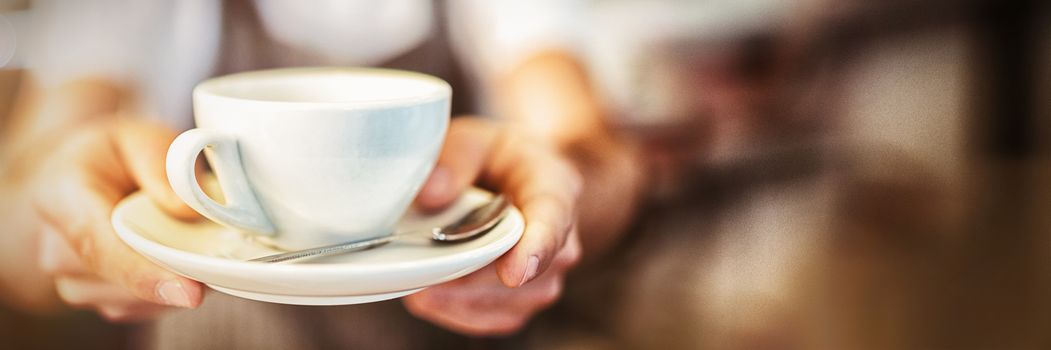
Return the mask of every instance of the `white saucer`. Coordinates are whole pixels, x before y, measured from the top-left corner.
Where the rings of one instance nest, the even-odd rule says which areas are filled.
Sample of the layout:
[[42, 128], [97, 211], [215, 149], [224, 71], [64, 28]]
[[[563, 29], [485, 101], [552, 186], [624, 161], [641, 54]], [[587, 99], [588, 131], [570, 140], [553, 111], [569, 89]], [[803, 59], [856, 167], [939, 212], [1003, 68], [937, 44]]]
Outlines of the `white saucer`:
[[278, 252], [259, 244], [242, 234], [207, 220], [184, 222], [166, 215], [144, 193], [135, 193], [120, 202], [113, 213], [112, 222], [119, 237], [134, 249], [156, 263], [189, 278], [203, 282], [217, 291], [244, 298], [275, 303], [306, 305], [337, 305], [373, 302], [409, 295], [426, 287], [455, 279], [486, 266], [511, 248], [520, 238], [524, 229], [524, 219], [516, 208], [490, 232], [474, 240], [453, 244], [432, 243], [429, 238], [429, 228], [449, 223], [490, 198], [491, 194], [481, 189], [471, 189], [450, 209], [434, 215], [423, 215], [413, 212], [407, 213], [398, 224], [398, 232], [419, 230], [421, 235], [400, 240], [374, 249], [296, 263], [272, 264], [243, 261]]

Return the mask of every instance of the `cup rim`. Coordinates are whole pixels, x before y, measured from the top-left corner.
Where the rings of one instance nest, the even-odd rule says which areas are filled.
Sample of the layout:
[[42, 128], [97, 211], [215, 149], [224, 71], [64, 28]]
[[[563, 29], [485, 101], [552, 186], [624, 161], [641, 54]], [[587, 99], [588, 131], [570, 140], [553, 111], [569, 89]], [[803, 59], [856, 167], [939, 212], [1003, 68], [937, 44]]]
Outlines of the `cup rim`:
[[[395, 69], [364, 67], [330, 67], [320, 66], [318, 67], [300, 67], [271, 69], [248, 71], [225, 75], [208, 79], [198, 84], [193, 91], [193, 99], [210, 99], [271, 107], [315, 108], [366, 109], [397, 107], [421, 104], [451, 98], [452, 88], [445, 80], [425, 73]], [[433, 92], [414, 96], [389, 98], [348, 102], [324, 101], [280, 101], [233, 96], [216, 91], [220, 86], [229, 82], [263, 76], [272, 77], [276, 75], [296, 75], [311, 74], [320, 72], [329, 72], [347, 74], [397, 76], [423, 81], [434, 84], [438, 88]]]

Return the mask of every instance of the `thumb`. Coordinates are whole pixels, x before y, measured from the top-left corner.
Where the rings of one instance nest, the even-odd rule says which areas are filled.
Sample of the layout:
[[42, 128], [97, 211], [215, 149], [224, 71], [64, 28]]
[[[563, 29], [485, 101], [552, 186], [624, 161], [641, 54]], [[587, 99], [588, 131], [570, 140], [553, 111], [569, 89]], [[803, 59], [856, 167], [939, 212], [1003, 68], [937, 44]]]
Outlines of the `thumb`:
[[488, 121], [472, 117], [455, 118], [451, 123], [440, 155], [434, 170], [417, 197], [416, 203], [422, 210], [439, 210], [449, 205], [458, 198], [463, 191], [472, 185], [481, 173], [490, 154], [498, 132]]
[[199, 218], [199, 215], [182, 201], [171, 188], [167, 177], [165, 164], [168, 147], [177, 135], [176, 132], [161, 125], [136, 121], [123, 121], [118, 124], [113, 136], [118, 152], [124, 160], [127, 168], [132, 178], [153, 201], [166, 212], [174, 217], [186, 220]]

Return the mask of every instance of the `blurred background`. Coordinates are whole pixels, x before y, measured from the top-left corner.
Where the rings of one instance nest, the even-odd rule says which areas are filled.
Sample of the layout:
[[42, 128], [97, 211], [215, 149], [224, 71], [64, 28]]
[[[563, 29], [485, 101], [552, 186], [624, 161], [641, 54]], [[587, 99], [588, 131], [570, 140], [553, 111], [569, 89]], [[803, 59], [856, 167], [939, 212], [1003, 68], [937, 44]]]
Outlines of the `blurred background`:
[[[634, 165], [650, 175], [642, 202], [623, 239], [608, 254], [575, 270], [568, 279], [563, 299], [512, 338], [473, 341], [480, 348], [928, 349], [1051, 349], [1051, 7], [1044, 1], [957, 0], [740, 0], [598, 0], [581, 2], [557, 15], [572, 22], [576, 51], [617, 140], [635, 145], [648, 155]], [[40, 9], [70, 6], [91, 10], [90, 2], [0, 0], [0, 147], [7, 176], [18, 150], [19, 126], [28, 123], [25, 104], [52, 74], [36, 61], [66, 54], [35, 32], [47, 18]], [[16, 298], [7, 298], [0, 310], [0, 338], [6, 348], [139, 348], [152, 324], [109, 324], [90, 312], [65, 310], [42, 314], [24, 310]], [[486, 113], [493, 109], [485, 71], [494, 69], [484, 41], [466, 33], [480, 28], [455, 25], [459, 12], [448, 11], [449, 27], [433, 47], [470, 47], [412, 56], [389, 64], [436, 74], [454, 83], [459, 113]], [[235, 48], [282, 51], [274, 32], [252, 32], [227, 22], [219, 27], [223, 51], [202, 76], [287, 64], [280, 60], [257, 62]], [[265, 18], [247, 1], [199, 2], [219, 8], [222, 18]], [[189, 90], [154, 90], [186, 97], [161, 110], [188, 113]], [[16, 265], [16, 254], [1, 248], [0, 264]], [[8, 198], [0, 208], [13, 212], [27, 204]], [[0, 289], [20, 281], [4, 278]], [[458, 0], [435, 4], [455, 8]], [[1, 225], [6, 230], [18, 229], [14, 222]]]

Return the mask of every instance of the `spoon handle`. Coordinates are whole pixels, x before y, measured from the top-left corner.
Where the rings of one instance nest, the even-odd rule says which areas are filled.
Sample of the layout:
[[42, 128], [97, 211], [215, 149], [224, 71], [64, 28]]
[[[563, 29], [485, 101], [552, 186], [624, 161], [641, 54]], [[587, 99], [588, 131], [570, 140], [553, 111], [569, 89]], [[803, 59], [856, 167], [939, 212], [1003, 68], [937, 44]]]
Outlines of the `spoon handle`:
[[[489, 231], [501, 221], [506, 213], [510, 203], [504, 195], [498, 195], [489, 202], [473, 210], [457, 221], [444, 227], [437, 227], [431, 230], [431, 239], [438, 242], [452, 242], [465, 240]], [[329, 256], [354, 251], [367, 249], [389, 243], [400, 237], [413, 234], [418, 232], [405, 232], [375, 238], [353, 241], [265, 256], [248, 260], [252, 262], [275, 263], [311, 257]]]
[[398, 237], [405, 234], [395, 234], [375, 238], [339, 243], [320, 247], [265, 256], [248, 260], [252, 262], [275, 263], [311, 257], [315, 257], [328, 256], [346, 252], [368, 249], [388, 243], [394, 240]]

